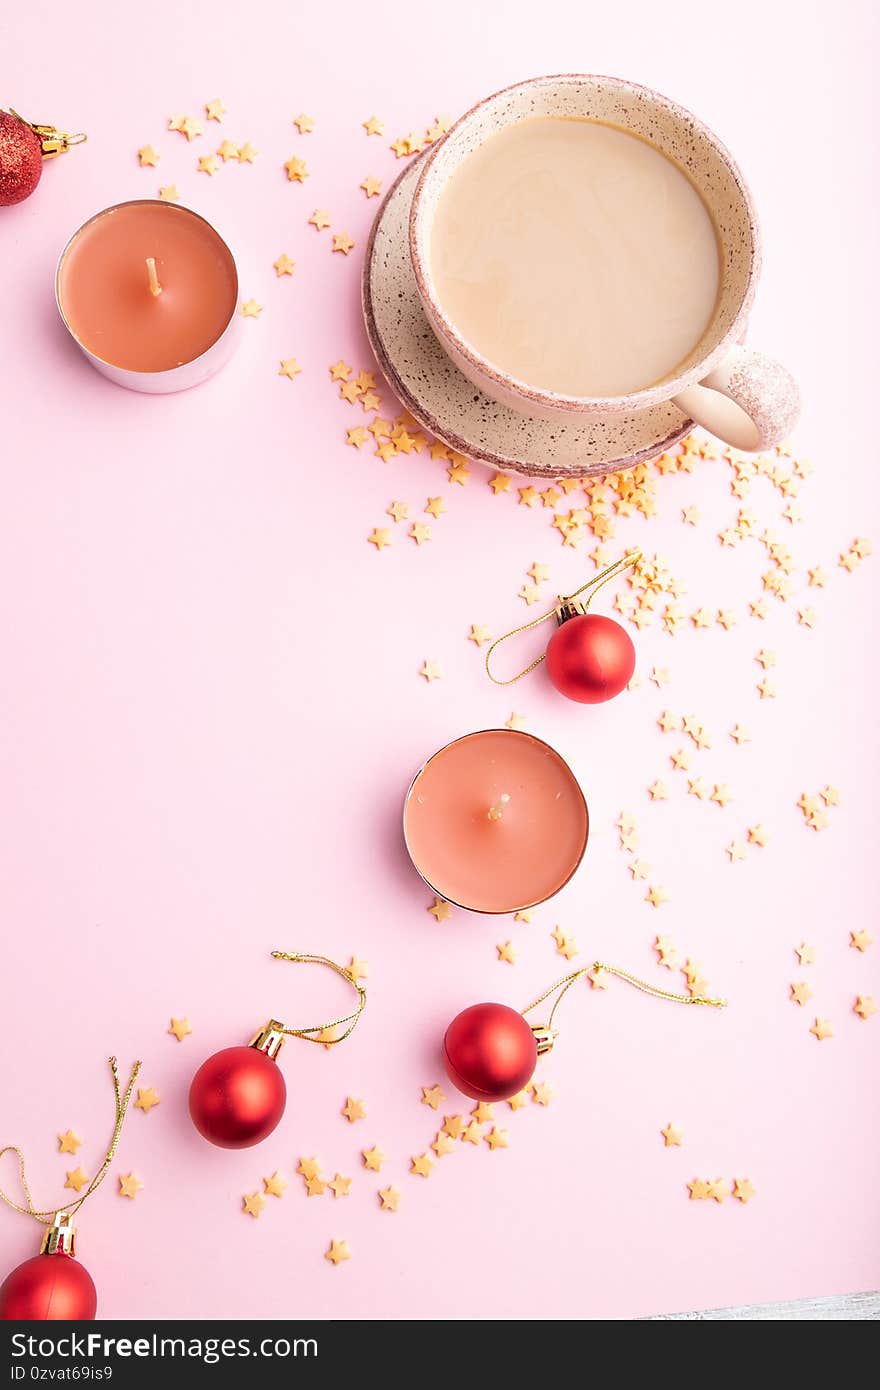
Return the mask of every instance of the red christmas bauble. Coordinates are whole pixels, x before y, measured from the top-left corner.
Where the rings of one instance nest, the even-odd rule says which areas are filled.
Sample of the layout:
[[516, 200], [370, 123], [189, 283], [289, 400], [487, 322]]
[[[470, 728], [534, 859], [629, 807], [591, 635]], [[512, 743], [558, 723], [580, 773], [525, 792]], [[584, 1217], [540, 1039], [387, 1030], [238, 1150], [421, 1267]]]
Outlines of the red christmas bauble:
[[0, 110], [0, 206], [12, 205], [24, 200], [34, 191], [41, 177], [43, 162], [43, 149], [40, 136], [23, 121], [11, 113]]
[[635, 648], [627, 632], [614, 620], [602, 615], [587, 613], [567, 618], [555, 631], [547, 647], [546, 662], [549, 676], [556, 689], [568, 698], [578, 702], [590, 704], [601, 703], [616, 696], [628, 685], [635, 668]]
[[264, 1052], [252, 1046], [235, 1046], [220, 1051], [206, 1060], [195, 1074], [190, 1088], [189, 1103], [191, 1117], [198, 1131], [212, 1143], [225, 1148], [245, 1148], [259, 1143], [275, 1130], [284, 1112], [286, 1100], [286, 1085], [278, 1064]]
[[61, 1251], [51, 1254], [41, 1254], [28, 1259], [11, 1271], [0, 1287], [0, 1320], [94, 1320], [97, 1308], [97, 1293], [89, 1272], [72, 1256]]
[[484, 1003], [466, 1008], [454, 1018], [447, 1029], [443, 1045], [444, 1061], [450, 1079], [456, 1088], [472, 1099], [490, 1101], [506, 1100], [521, 1091], [531, 1079], [537, 1062], [537, 1044], [534, 1034], [522, 1014], [504, 1004]]

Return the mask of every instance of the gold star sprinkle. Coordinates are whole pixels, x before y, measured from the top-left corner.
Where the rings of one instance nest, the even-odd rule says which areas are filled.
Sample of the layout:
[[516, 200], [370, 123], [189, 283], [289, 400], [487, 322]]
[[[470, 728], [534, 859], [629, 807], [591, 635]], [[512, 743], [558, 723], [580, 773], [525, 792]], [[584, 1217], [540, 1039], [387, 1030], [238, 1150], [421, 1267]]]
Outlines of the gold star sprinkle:
[[377, 1145], [370, 1149], [362, 1151], [362, 1156], [364, 1167], [368, 1170], [377, 1172], [381, 1170], [382, 1164], [386, 1161], [387, 1156]]
[[532, 1098], [533, 1102], [546, 1107], [554, 1097], [554, 1093], [548, 1083], [543, 1082], [532, 1085]]
[[652, 801], [668, 799], [668, 792], [665, 785], [662, 781], [656, 780], [646, 789]]
[[669, 937], [659, 935], [655, 938], [654, 947], [658, 957], [658, 964], [662, 965], [671, 970], [675, 966], [677, 959], [677, 950]]
[[431, 1145], [431, 1148], [439, 1159], [455, 1150], [455, 1144], [454, 1140], [441, 1130], [437, 1134]]
[[369, 974], [369, 963], [353, 955], [347, 967], [348, 974], [356, 981], [362, 979], [368, 978]]
[[488, 628], [482, 625], [472, 625], [468, 636], [468, 640], [474, 643], [477, 647], [481, 647], [492, 640], [491, 634]]
[[532, 921], [532, 913], [530, 909], [516, 911], [514, 915], [514, 920], [518, 922], [529, 923]]
[[163, 201], [175, 203], [180, 201], [180, 195], [176, 185], [171, 185], [159, 187], [159, 199]]
[[387, 529], [379, 528], [375, 528], [368, 537], [368, 543], [372, 544], [378, 552], [391, 545], [391, 532]]
[[301, 1158], [296, 1169], [297, 1174], [301, 1175], [306, 1180], [319, 1176], [320, 1172], [320, 1165], [318, 1161], [314, 1156], [310, 1158]]
[[271, 1195], [277, 1198], [281, 1198], [288, 1185], [286, 1180], [277, 1169], [270, 1177], [263, 1177], [264, 1191], [265, 1195]]
[[318, 1176], [314, 1176], [305, 1178], [305, 1185], [308, 1198], [323, 1195], [327, 1184]]
[[301, 135], [310, 133], [314, 130], [315, 122], [314, 118], [301, 113], [293, 118], [293, 123], [298, 129]]
[[160, 1103], [160, 1097], [152, 1087], [138, 1089], [135, 1107], [141, 1109], [143, 1113], [147, 1114], [156, 1106]]
[[436, 1111], [445, 1098], [442, 1088], [438, 1085], [430, 1087], [422, 1087], [422, 1093], [421, 1102]]
[[869, 946], [873, 944], [874, 939], [866, 929], [864, 929], [850, 933], [850, 947], [863, 953]]
[[138, 156], [140, 167], [155, 167], [161, 157], [158, 151], [151, 145], [146, 145], [138, 150]]
[[380, 121], [375, 115], [362, 123], [367, 135], [370, 136], [374, 135], [381, 136], [384, 131], [384, 122]]
[[308, 220], [309, 225], [314, 226], [318, 232], [330, 226], [331, 220], [328, 210], [322, 209], [315, 209]]
[[441, 1127], [441, 1131], [453, 1140], [459, 1139], [465, 1128], [465, 1121], [461, 1115], [446, 1116]]
[[450, 904], [440, 897], [435, 897], [433, 902], [426, 910], [433, 915], [437, 923], [442, 923], [451, 917], [451, 908]]
[[398, 1206], [401, 1194], [395, 1187], [389, 1186], [388, 1188], [379, 1190], [378, 1194], [381, 1205], [381, 1210], [395, 1212], [398, 1210]]
[[689, 506], [682, 509], [681, 514], [683, 523], [693, 526], [697, 525], [700, 519], [700, 512], [696, 506]]
[[723, 808], [733, 799], [729, 789], [726, 784], [715, 784], [714, 788], [711, 794], [710, 799], [712, 802]]
[[500, 1130], [494, 1126], [488, 1133], [483, 1136], [486, 1142], [492, 1151], [501, 1147], [508, 1147], [508, 1131], [504, 1130]]
[[527, 723], [527, 717], [513, 710], [505, 723], [505, 727], [514, 731], [522, 731], [525, 727]]
[[416, 542], [419, 547], [431, 538], [431, 527], [414, 521], [407, 535]]
[[333, 1192], [334, 1200], [349, 1196], [352, 1182], [352, 1178], [343, 1176], [337, 1173], [332, 1181], [326, 1184], [327, 1188]]
[[734, 1178], [732, 1196], [744, 1205], [756, 1195], [756, 1191], [750, 1179], [746, 1178]]
[[745, 742], [751, 741], [751, 737], [747, 730], [739, 724], [736, 724], [730, 732], [730, 737], [739, 745]]
[[790, 984], [790, 1000], [800, 1006], [803, 1006], [812, 996], [812, 991], [809, 985], [805, 982], [796, 982]]
[[220, 99], [215, 99], [205, 103], [205, 109], [206, 119], [221, 122], [223, 117], [226, 113], [226, 107]]
[[411, 1172], [424, 1178], [428, 1178], [433, 1170], [434, 1164], [427, 1154], [425, 1153], [411, 1159]]
[[877, 1011], [877, 1006], [872, 995], [858, 995], [853, 1006], [853, 1010], [864, 1022]]
[[308, 176], [308, 170], [306, 162], [293, 155], [283, 166], [287, 173], [288, 181], [303, 183]]
[[470, 476], [467, 460], [458, 454], [453, 460], [447, 470], [447, 476], [450, 483], [457, 484], [461, 486], [465, 486]]
[[58, 1150], [59, 1153], [69, 1153], [75, 1155], [83, 1141], [71, 1130], [69, 1129], [58, 1136], [59, 1145]]
[[608, 973], [600, 968], [593, 967], [587, 973], [586, 977], [590, 985], [591, 989], [607, 989], [606, 975]]
[[670, 1121], [667, 1126], [660, 1131], [664, 1140], [664, 1147], [670, 1147], [681, 1146], [683, 1137], [682, 1133]]
[[713, 1199], [719, 1204], [723, 1203], [725, 1197], [730, 1195], [730, 1188], [728, 1183], [723, 1179], [719, 1178], [707, 1184], [707, 1191], [706, 1195], [708, 1199]]
[[87, 1185], [89, 1181], [88, 1175], [83, 1171], [81, 1167], [77, 1167], [75, 1170], [67, 1171], [64, 1187], [79, 1193], [83, 1187]]
[[381, 192], [381, 180], [374, 177], [366, 176], [359, 186], [365, 193], [366, 199], [379, 196]]
[[343, 359], [339, 359], [336, 363], [332, 364], [329, 368], [332, 382], [347, 382], [351, 376], [352, 368]]
[[472, 1117], [480, 1126], [494, 1120], [494, 1107], [492, 1103], [483, 1101], [479, 1101], [474, 1107], [471, 1113]]
[[299, 365], [296, 358], [290, 358], [280, 360], [279, 375], [284, 376], [292, 381], [303, 371]]
[[687, 1184], [691, 1200], [706, 1200], [709, 1196], [709, 1185], [702, 1179], [696, 1178]]
[[516, 951], [511, 942], [509, 941], [496, 946], [496, 950], [499, 961], [511, 964], [514, 964], [516, 960]]
[[511, 479], [509, 475], [501, 473], [497, 473], [489, 480], [489, 485], [492, 489], [494, 494], [497, 495], [509, 491], [511, 484]]
[[741, 842], [734, 840], [727, 846], [725, 851], [728, 855], [731, 864], [744, 860], [746, 857], [746, 847]]
[[219, 165], [216, 155], [210, 154], [208, 155], [199, 157], [198, 162], [198, 171], [206, 174], [212, 176], [217, 172]]
[[185, 135], [188, 142], [202, 135], [204, 131], [203, 125], [199, 120], [186, 116], [183, 120], [180, 126], [180, 132]]
[[769, 838], [768, 833], [761, 823], [747, 830], [747, 836], [748, 842], [762, 848], [766, 846]]
[[[346, 441], [349, 446], [358, 448], [362, 448], [369, 440], [369, 432], [362, 426], [358, 426], [347, 429], [346, 434]], [[390, 509], [386, 514], [392, 515]], [[401, 506], [404, 504], [393, 504], [397, 506]]]
[[240, 148], [238, 144], [228, 139], [224, 139], [218, 148], [216, 153], [222, 159], [224, 164], [232, 160], [240, 160]]
[[479, 1145], [482, 1137], [482, 1128], [476, 1120], [473, 1120], [465, 1126], [461, 1133], [461, 1141], [475, 1145]]
[[825, 1040], [833, 1037], [833, 1031], [829, 1020], [825, 1019], [821, 1019], [817, 1017], [813, 1025], [809, 1031], [819, 1041]]
[[419, 673], [425, 680], [429, 684], [442, 677], [442, 672], [437, 662], [426, 659]]
[[295, 263], [285, 252], [272, 263], [277, 277], [292, 276], [295, 268]]
[[801, 965], [810, 965], [815, 963], [815, 951], [813, 947], [803, 942], [799, 947], [795, 948], [795, 952]]
[[833, 807], [840, 804], [840, 792], [835, 788], [831, 786], [827, 786], [821, 790], [820, 795], [827, 806]]
[[668, 896], [662, 886], [651, 886], [644, 900], [648, 902], [656, 909], [665, 902], [669, 901]]
[[242, 304], [241, 308], [242, 316], [257, 319], [262, 312], [263, 306], [253, 299], [249, 299]]
[[342, 1262], [349, 1260], [351, 1256], [350, 1248], [347, 1241], [338, 1241], [333, 1238], [328, 1249], [325, 1253], [325, 1258], [332, 1263], [336, 1267]]
[[527, 1105], [529, 1101], [529, 1093], [527, 1089], [523, 1089], [507, 1100], [508, 1107], [514, 1112]]
[[349, 1096], [344, 1107], [342, 1109], [341, 1113], [348, 1119], [349, 1123], [353, 1123], [366, 1117], [367, 1110], [364, 1104], [361, 1100]]
[[237, 158], [239, 163], [247, 163], [251, 164], [255, 161], [258, 151], [248, 140], [239, 146], [238, 154]]
[[179, 1019], [172, 1017], [168, 1033], [174, 1035], [180, 1043], [181, 1041], [193, 1031], [188, 1018]]
[[332, 241], [332, 251], [347, 256], [353, 248], [356, 243], [344, 232], [333, 234]]
[[119, 1176], [119, 1191], [118, 1195], [123, 1196], [131, 1200], [135, 1199], [139, 1191], [143, 1188], [143, 1184], [139, 1178], [134, 1172], [128, 1174]]

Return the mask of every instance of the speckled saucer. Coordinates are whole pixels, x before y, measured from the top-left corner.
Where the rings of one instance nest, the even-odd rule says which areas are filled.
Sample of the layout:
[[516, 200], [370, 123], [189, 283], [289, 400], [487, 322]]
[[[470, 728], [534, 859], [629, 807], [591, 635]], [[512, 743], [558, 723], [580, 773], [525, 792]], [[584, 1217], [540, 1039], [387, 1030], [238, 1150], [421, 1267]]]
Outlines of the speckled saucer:
[[379, 209], [367, 247], [362, 284], [364, 319], [373, 351], [394, 392], [424, 429], [463, 454], [501, 469], [544, 478], [599, 475], [629, 467], [664, 452], [692, 429], [694, 424], [668, 401], [634, 415], [594, 416], [582, 424], [549, 420], [518, 413], [480, 392], [458, 369], [444, 351], [430, 327], [418, 293], [409, 250], [409, 214], [421, 156], [397, 178]]

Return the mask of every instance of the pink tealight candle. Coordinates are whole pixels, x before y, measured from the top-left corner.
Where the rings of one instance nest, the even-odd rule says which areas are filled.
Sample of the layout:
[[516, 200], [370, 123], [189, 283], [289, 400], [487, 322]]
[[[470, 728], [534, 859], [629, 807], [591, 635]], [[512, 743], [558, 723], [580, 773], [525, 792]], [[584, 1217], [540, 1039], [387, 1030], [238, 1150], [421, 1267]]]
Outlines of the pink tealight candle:
[[468, 734], [436, 752], [417, 774], [407, 795], [404, 810], [404, 835], [408, 851], [418, 872], [436, 894], [458, 906], [485, 913], [509, 913], [537, 905], [554, 895], [570, 880], [584, 855], [590, 823], [584, 794], [569, 767], [553, 748], [530, 734], [506, 729], [491, 729]]
[[164, 393], [185, 389], [206, 379], [228, 361], [238, 338], [238, 275], [233, 255], [224, 241], [206, 220], [188, 209], [160, 200], [137, 200], [106, 209], [89, 220], [74, 235], [61, 256], [56, 275], [56, 299], [61, 317], [72, 337], [97, 370], [123, 386], [149, 393]]

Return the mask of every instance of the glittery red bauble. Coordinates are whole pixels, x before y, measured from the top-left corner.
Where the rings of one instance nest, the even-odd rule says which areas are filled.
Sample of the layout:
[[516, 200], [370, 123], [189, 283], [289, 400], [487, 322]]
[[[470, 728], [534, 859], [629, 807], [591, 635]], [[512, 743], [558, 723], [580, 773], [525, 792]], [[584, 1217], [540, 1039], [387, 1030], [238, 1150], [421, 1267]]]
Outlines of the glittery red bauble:
[[286, 1085], [278, 1064], [264, 1052], [252, 1046], [236, 1046], [219, 1051], [204, 1062], [193, 1078], [189, 1099], [190, 1114], [197, 1129], [209, 1141], [223, 1148], [244, 1148], [257, 1144], [273, 1132], [283, 1115], [286, 1101]]
[[96, 1317], [97, 1297], [95, 1286], [87, 1270], [71, 1255], [59, 1252], [51, 1254], [40, 1254], [25, 1261], [14, 1269], [0, 1286], [0, 1320], [92, 1320]]
[[508, 1099], [523, 1089], [531, 1079], [537, 1062], [537, 1043], [531, 1028], [522, 1015], [510, 1007], [495, 1003], [484, 1003], [469, 1007], [455, 1017], [446, 1030], [443, 1047], [445, 1065], [451, 1081], [464, 1094], [476, 1100], [499, 1101]]
[[605, 616], [587, 613], [566, 619], [551, 637], [546, 654], [547, 671], [553, 684], [560, 693], [577, 702], [592, 704], [603, 702], [616, 696], [628, 685], [635, 668], [635, 648], [629, 635], [617, 622]]
[[30, 127], [11, 113], [0, 111], [0, 206], [11, 205], [24, 200], [34, 191], [42, 175], [43, 153], [41, 138]]

